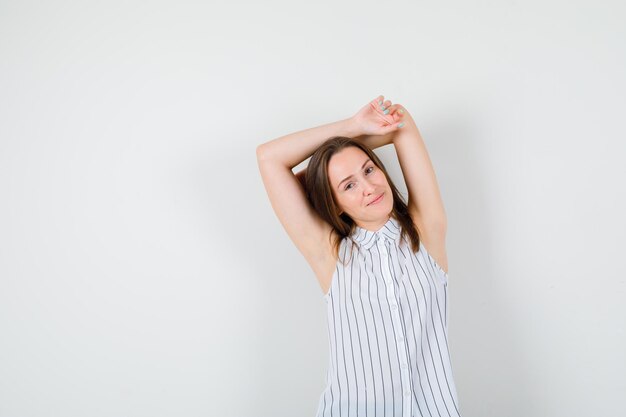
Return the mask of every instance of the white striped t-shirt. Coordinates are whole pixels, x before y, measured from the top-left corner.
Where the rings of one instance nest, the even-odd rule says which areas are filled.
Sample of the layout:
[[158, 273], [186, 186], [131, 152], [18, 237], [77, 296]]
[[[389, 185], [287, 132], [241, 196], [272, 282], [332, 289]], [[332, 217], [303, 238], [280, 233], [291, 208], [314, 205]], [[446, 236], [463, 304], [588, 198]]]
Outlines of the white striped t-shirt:
[[357, 243], [350, 260], [351, 240], [342, 239], [338, 260], [329, 291], [325, 296], [328, 316], [329, 364], [326, 379], [326, 387], [320, 397], [316, 417], [431, 417], [449, 416], [460, 417], [459, 407], [447, 338], [447, 290], [448, 276], [421, 244], [418, 252], [414, 255], [406, 238], [401, 238], [399, 222], [391, 216], [384, 226], [376, 232], [357, 227], [351, 238]]

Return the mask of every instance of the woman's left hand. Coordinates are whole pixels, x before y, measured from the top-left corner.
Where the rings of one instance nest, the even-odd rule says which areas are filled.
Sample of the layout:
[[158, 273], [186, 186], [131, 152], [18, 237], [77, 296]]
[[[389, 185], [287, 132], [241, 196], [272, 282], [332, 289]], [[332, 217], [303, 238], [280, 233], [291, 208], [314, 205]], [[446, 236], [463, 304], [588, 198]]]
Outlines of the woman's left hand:
[[375, 99], [371, 101], [358, 111], [351, 119], [354, 128], [359, 135], [384, 135], [401, 128], [402, 118], [404, 111], [402, 107], [398, 104], [391, 104], [390, 100], [384, 100], [384, 96], [380, 95]]

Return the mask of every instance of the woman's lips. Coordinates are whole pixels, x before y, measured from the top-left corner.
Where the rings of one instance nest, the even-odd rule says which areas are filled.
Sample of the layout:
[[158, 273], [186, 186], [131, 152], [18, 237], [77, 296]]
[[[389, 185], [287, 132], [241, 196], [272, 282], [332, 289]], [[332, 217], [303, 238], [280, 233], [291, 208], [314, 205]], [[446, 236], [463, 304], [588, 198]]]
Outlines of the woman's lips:
[[384, 196], [384, 193], [382, 194], [376, 199], [368, 204], [369, 205], [375, 204], [381, 201], [383, 196]]

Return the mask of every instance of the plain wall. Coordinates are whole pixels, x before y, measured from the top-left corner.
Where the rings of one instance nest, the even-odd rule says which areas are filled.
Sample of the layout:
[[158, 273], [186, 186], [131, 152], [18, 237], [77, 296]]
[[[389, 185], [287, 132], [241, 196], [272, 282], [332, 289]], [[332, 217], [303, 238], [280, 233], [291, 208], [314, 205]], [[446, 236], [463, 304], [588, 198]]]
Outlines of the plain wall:
[[[255, 146], [283, 135], [349, 117], [378, 94], [404, 105], [416, 120], [433, 161], [448, 216], [449, 340], [461, 411], [465, 417], [623, 416], [626, 373], [625, 296], [626, 129], [623, 122], [626, 105], [626, 7], [619, 1], [278, 2], [0, 1], [0, 417], [197, 416], [314, 416], [324, 386], [328, 357], [325, 301], [315, 276], [274, 215], [258, 172]], [[406, 191], [393, 146], [376, 149], [401, 191]]]

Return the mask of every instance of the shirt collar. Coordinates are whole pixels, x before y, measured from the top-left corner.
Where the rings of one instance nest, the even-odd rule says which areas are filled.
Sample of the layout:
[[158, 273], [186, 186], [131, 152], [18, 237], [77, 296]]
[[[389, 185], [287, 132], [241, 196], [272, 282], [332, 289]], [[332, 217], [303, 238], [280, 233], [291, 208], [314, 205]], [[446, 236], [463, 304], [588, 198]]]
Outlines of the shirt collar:
[[377, 231], [371, 231], [355, 225], [355, 230], [352, 235], [353, 240], [361, 247], [365, 249], [368, 249], [375, 245], [378, 240], [393, 242], [397, 243], [399, 241], [401, 233], [401, 228], [399, 222], [394, 217], [390, 217], [388, 221]]

